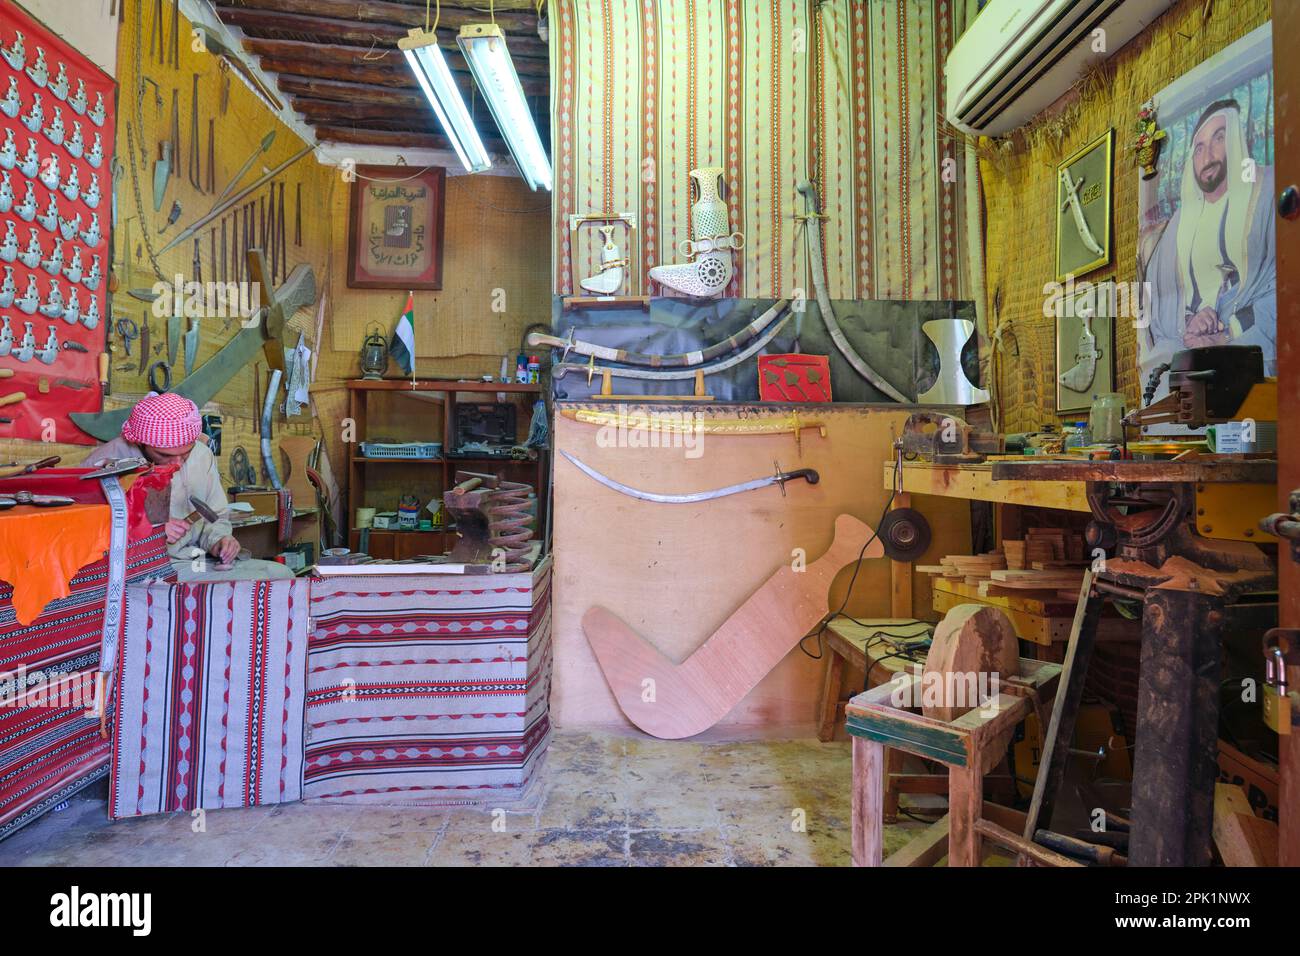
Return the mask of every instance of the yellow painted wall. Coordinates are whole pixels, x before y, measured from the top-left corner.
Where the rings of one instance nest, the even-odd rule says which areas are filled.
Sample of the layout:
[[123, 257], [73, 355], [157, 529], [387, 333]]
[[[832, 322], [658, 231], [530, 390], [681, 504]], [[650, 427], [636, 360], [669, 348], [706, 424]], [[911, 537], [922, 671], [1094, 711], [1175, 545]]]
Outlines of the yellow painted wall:
[[[991, 332], [995, 302], [1002, 318], [1009, 320], [999, 380], [1004, 432], [1032, 430], [1056, 418], [1054, 378], [1054, 319], [1043, 316], [1044, 285], [1055, 279], [1055, 166], [1067, 156], [1113, 127], [1117, 132], [1113, 177], [1113, 249], [1111, 266], [1087, 275], [1093, 281], [1112, 277], [1121, 284], [1136, 281], [1138, 175], [1131, 150], [1132, 128], [1139, 106], [1178, 77], [1271, 18], [1272, 0], [1235, 0], [1231, 3], [1181, 0], [1170, 11], [1122, 49], [1056, 113], [1003, 140], [982, 144], [980, 169], [986, 206], [986, 312]], [[1135, 328], [1125, 320], [1116, 321], [1116, 383], [1131, 405], [1140, 399]]]

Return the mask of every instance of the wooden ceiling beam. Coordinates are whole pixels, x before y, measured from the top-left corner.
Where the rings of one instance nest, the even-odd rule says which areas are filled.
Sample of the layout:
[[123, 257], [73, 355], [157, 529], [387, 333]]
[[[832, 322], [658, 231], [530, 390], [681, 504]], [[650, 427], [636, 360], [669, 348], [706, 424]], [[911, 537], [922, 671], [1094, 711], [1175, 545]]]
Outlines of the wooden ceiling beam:
[[350, 145], [369, 145], [400, 149], [431, 149], [449, 151], [453, 149], [449, 140], [443, 135], [436, 133], [404, 132], [336, 126], [323, 126], [315, 128], [319, 142], [329, 142]]
[[[215, 0], [218, 11], [224, 21], [226, 11], [233, 9], [254, 9], [316, 17], [322, 17], [370, 23], [385, 23], [424, 28], [425, 22], [425, 0], [409, 3], [380, 0]], [[488, 22], [488, 13], [443, 3], [438, 23], [440, 29], [449, 28], [456, 30], [467, 24]], [[537, 16], [530, 12], [514, 12], [498, 9], [495, 18], [496, 24], [508, 33], [536, 33]]]
[[[317, 99], [350, 102], [375, 102], [391, 105], [427, 106], [427, 101], [422, 92], [414, 85], [403, 88], [348, 82], [338, 80], [281, 74], [276, 77], [276, 83], [280, 91], [290, 96], [304, 96]], [[548, 97], [548, 82], [534, 78], [520, 78], [527, 96]], [[473, 79], [467, 74], [453, 74], [463, 93], [469, 94], [473, 87]]]
[[[315, 126], [373, 126], [377, 128], [401, 128], [438, 130], [439, 126], [435, 115], [422, 98], [418, 103], [380, 103], [373, 101], [343, 102], [294, 95], [291, 99], [292, 107]], [[489, 113], [483, 111], [478, 118], [479, 133], [486, 139], [496, 136], [496, 127]], [[543, 141], [549, 140], [549, 126], [542, 122], [538, 128]]]
[[[409, 69], [400, 54], [395, 48], [379, 51], [369, 57], [365, 48], [353, 46], [282, 40], [270, 40], [246, 36], [243, 40], [244, 49], [251, 54], [264, 58], [281, 59], [314, 60], [330, 65], [345, 67], [357, 65], [372, 66], [380, 64], [390, 64], [397, 69], [409, 74]], [[544, 61], [522, 58], [514, 60], [516, 72], [521, 76], [548, 76], [549, 64]], [[463, 64], [463, 58], [458, 55], [451, 58], [451, 62]]]
[[293, 59], [263, 56], [258, 59], [262, 69], [274, 74], [337, 80], [367, 85], [374, 85], [395, 88], [410, 87], [414, 89], [411, 72], [402, 61], [397, 61], [395, 68], [377, 63], [337, 64], [307, 59]]
[[[227, 25], [239, 27], [247, 36], [260, 39], [299, 41], [312, 38], [330, 43], [370, 48], [377, 46], [393, 47], [407, 35], [407, 28], [397, 23], [363, 22], [352, 19], [304, 15], [243, 6], [221, 8], [220, 17]], [[535, 34], [507, 35], [507, 41], [512, 57], [542, 59], [548, 57], [547, 48]], [[440, 32], [439, 45], [445, 49], [458, 50], [455, 35], [450, 31]]]

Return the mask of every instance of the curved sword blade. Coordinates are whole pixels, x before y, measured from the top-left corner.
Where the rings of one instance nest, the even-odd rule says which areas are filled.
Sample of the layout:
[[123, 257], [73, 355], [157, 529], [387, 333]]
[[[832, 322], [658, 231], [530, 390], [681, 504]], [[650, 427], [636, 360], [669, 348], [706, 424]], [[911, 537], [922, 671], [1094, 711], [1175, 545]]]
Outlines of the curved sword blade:
[[710, 500], [764, 487], [776, 483], [779, 479], [774, 475], [708, 491], [683, 494], [662, 494], [644, 491], [630, 487], [604, 475], [587, 465], [568, 452], [561, 449], [559, 453], [586, 475], [599, 483], [628, 496], [643, 500], [660, 503], [690, 503]]

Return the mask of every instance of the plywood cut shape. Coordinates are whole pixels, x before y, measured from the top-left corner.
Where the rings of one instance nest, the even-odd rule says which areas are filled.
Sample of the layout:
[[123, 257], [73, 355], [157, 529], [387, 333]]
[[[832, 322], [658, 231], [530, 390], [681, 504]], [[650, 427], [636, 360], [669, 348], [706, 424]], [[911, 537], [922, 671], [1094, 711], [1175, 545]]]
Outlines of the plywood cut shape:
[[[838, 571], [856, 559], [873, 532], [865, 523], [847, 514], [836, 518], [833, 541], [826, 552], [799, 572], [786, 565], [773, 574], [686, 660], [677, 665], [607, 609], [593, 606], [583, 617], [583, 629], [605, 677], [625, 716], [643, 731], [664, 740], [691, 737], [708, 729], [739, 703], [827, 612], [827, 592]], [[863, 558], [882, 557], [883, 549], [879, 541], [872, 541]]]

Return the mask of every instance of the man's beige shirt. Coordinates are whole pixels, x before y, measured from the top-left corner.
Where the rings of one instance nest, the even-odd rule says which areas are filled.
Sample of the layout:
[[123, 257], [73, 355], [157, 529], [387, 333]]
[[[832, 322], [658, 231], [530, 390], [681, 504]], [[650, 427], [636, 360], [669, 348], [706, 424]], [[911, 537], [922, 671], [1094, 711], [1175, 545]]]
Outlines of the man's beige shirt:
[[[213, 454], [200, 437], [185, 462], [173, 477], [171, 484], [170, 515], [176, 519], [184, 519], [195, 510], [189, 500], [190, 496], [196, 497], [215, 511], [222, 519], [215, 523], [210, 523], [199, 517], [183, 537], [168, 547], [168, 553], [173, 559], [191, 560], [193, 547], [208, 553], [222, 537], [232, 535], [227, 499]], [[88, 467], [109, 459], [144, 456], [141, 448], [119, 437], [94, 450], [82, 464]]]

